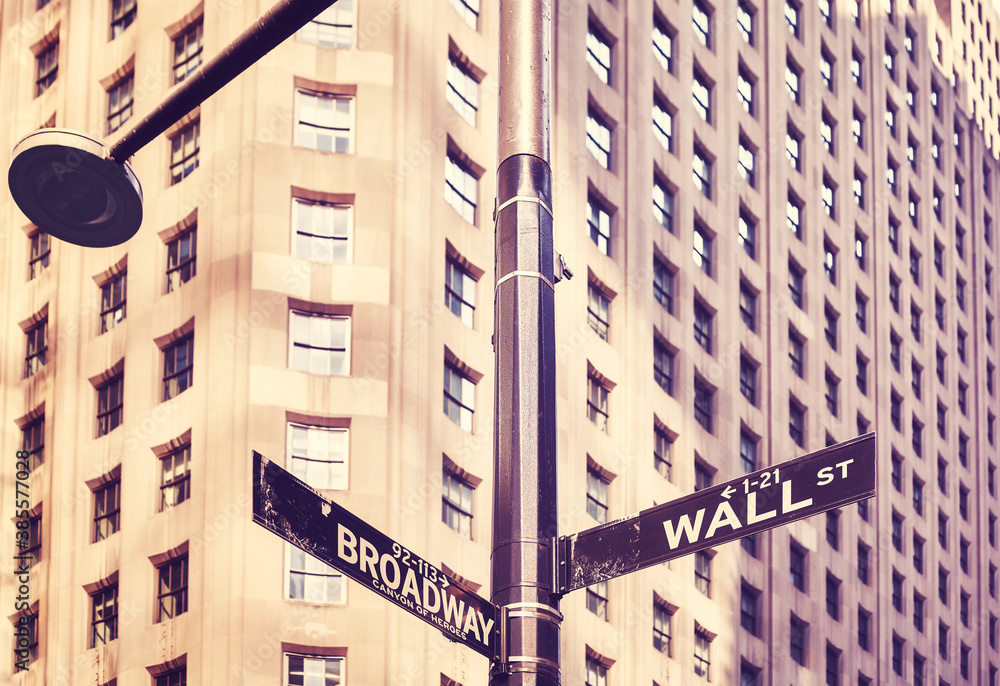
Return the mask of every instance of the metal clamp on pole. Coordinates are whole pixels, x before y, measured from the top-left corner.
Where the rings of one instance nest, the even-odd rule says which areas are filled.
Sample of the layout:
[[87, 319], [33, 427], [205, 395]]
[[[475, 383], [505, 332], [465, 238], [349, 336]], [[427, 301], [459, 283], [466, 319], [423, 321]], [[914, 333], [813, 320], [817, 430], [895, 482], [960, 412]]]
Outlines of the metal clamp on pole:
[[533, 623], [548, 623], [558, 627], [563, 619], [562, 613], [555, 609], [543, 603], [523, 602], [509, 604], [501, 608], [501, 637], [500, 641], [501, 655], [499, 662], [500, 671], [504, 674], [509, 675], [520, 673], [537, 673], [540, 666], [558, 674], [560, 666], [558, 661], [539, 656], [517, 655], [509, 655], [510, 649], [511, 619], [517, 619], [526, 620]]

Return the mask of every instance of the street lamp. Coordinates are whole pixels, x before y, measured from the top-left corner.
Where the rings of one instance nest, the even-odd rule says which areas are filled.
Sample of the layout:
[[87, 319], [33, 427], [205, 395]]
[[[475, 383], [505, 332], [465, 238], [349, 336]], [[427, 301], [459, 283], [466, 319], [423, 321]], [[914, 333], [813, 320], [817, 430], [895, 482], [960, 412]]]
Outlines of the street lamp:
[[34, 224], [51, 235], [67, 242], [88, 247], [107, 247], [123, 243], [137, 233], [142, 221], [142, 191], [139, 181], [127, 161], [132, 155], [326, 9], [337, 0], [282, 0], [199, 70], [191, 75], [153, 111], [127, 133], [110, 149], [98, 141], [73, 131], [60, 129], [43, 129], [27, 135], [14, 148], [8, 173], [9, 188], [17, 205]]

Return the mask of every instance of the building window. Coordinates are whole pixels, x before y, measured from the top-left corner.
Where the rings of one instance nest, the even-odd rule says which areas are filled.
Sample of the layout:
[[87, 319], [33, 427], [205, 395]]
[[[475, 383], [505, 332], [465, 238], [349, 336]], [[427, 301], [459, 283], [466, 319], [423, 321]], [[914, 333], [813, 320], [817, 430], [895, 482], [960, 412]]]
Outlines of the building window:
[[949, 627], [942, 622], [939, 621], [939, 630], [938, 634], [939, 644], [938, 648], [940, 657], [947, 661], [949, 660], [948, 641], [948, 635]]
[[26, 348], [24, 368], [24, 378], [31, 377], [45, 366], [47, 354], [47, 317], [46, 317], [26, 330]]
[[203, 22], [200, 18], [188, 27], [174, 39], [173, 67], [174, 71], [174, 84], [179, 83], [202, 64]]
[[712, 162], [704, 150], [699, 145], [695, 144], [692, 160], [692, 177], [695, 188], [699, 190], [706, 198], [712, 199]]
[[297, 38], [304, 42], [315, 44], [322, 47], [339, 48], [345, 49], [354, 47], [355, 41], [354, 16], [353, 0], [339, 0], [336, 4], [323, 11], [298, 31]]
[[196, 275], [196, 255], [197, 233], [196, 226], [171, 239], [167, 246], [166, 292], [171, 292], [177, 289]]
[[695, 636], [694, 665], [694, 673], [699, 677], [710, 682], [710, 651], [711, 639], [704, 633], [700, 631], [696, 631]]
[[884, 60], [884, 64], [887, 70], [890, 80], [895, 83], [896, 79], [896, 51], [887, 40], [885, 44]]
[[806, 551], [793, 543], [789, 547], [790, 565], [790, 578], [793, 586], [800, 591], [805, 592], [806, 584], [805, 576], [806, 572]]
[[668, 606], [654, 598], [653, 615], [653, 645], [656, 650], [670, 657], [671, 653], [672, 623], [672, 618], [673, 614], [670, 610]]
[[863, 127], [864, 117], [858, 110], [854, 110], [853, 113], [851, 128], [852, 133], [855, 143], [859, 149], [864, 149], [865, 145], [864, 131]]
[[917, 142], [912, 136], [908, 136], [907, 147], [907, 160], [909, 161], [911, 168], [914, 172], [918, 172], [917, 153], [919, 145]]
[[897, 137], [897, 115], [898, 109], [888, 98], [886, 102], [885, 119], [890, 137], [895, 138]]
[[856, 379], [858, 389], [863, 395], [867, 395], [868, 385], [867, 386], [868, 376], [868, 362], [859, 352], [856, 357], [857, 371]]
[[922, 314], [920, 310], [915, 304], [911, 302], [911, 332], [916, 342], [920, 342], [922, 329], [921, 324], [921, 316]]
[[123, 419], [123, 373], [119, 373], [97, 388], [97, 437], [104, 436], [122, 423]]
[[654, 16], [652, 35], [653, 39], [653, 52], [655, 57], [665, 71], [669, 73], [673, 72], [673, 45], [675, 32], [662, 21], [659, 16]]
[[470, 224], [476, 224], [476, 212], [478, 200], [478, 180], [474, 173], [455, 155], [450, 150], [446, 158], [445, 182], [445, 200]]
[[740, 605], [740, 626], [751, 635], [758, 636], [758, 619], [759, 591], [744, 584], [741, 588]]
[[737, 2], [737, 29], [744, 41], [751, 46], [755, 45], [754, 22], [754, 13], [749, 6], [742, 2]]
[[712, 245], [713, 241], [704, 228], [697, 224], [693, 231], [693, 258], [696, 265], [706, 274], [712, 276]]
[[757, 456], [758, 440], [744, 430], [741, 430], [740, 439], [740, 459], [741, 467], [745, 473], [751, 473], [757, 469]]
[[792, 372], [803, 379], [805, 373], [804, 368], [805, 342], [797, 333], [790, 329], [789, 332], [789, 356]]
[[696, 377], [694, 383], [694, 416], [697, 423], [703, 428], [710, 433], [713, 431], [713, 414], [714, 390], [705, 382], [700, 377]]
[[914, 590], [913, 603], [913, 621], [914, 627], [923, 634], [924, 626], [925, 606], [926, 602], [925, 598], [915, 591]]
[[740, 287], [740, 299], [739, 304], [741, 317], [745, 326], [754, 333], [757, 329], [757, 296], [750, 288], [747, 284], [741, 282]]
[[297, 108], [296, 145], [317, 151], [339, 153], [352, 153], [354, 144], [353, 117], [354, 98], [350, 97], [304, 90], [296, 90]]
[[712, 353], [712, 343], [713, 315], [703, 303], [696, 299], [693, 306], [694, 320], [694, 340], [707, 352]]
[[21, 449], [29, 454], [29, 460], [30, 470], [33, 471], [44, 462], [44, 448], [45, 416], [42, 414], [21, 426], [22, 437], [21, 444]]
[[789, 189], [786, 206], [786, 222], [792, 234], [800, 240], [804, 240], [803, 219], [803, 203]]
[[116, 478], [94, 491], [94, 533], [92, 542], [96, 542], [109, 537], [120, 529], [120, 478]]
[[858, 555], [858, 577], [861, 582], [867, 586], [870, 582], [870, 549], [859, 541], [857, 549]]
[[786, 88], [793, 102], [797, 104], [801, 104], [801, 91], [800, 87], [801, 69], [788, 57], [786, 62], [785, 79]]
[[588, 467], [587, 474], [587, 491], [586, 495], [587, 509], [588, 514], [597, 521], [602, 524], [607, 522], [608, 500], [608, 489], [609, 483], [599, 471], [592, 467]]
[[[131, 117], [133, 110], [133, 94], [134, 74], [130, 73], [111, 87], [108, 91], [107, 126], [107, 134], [112, 133], [117, 130]], [[131, 0], [134, 17], [135, 0]], [[114, 0], [117, 5], [121, 0]]]
[[789, 291], [792, 302], [800, 309], [804, 307], [804, 274], [800, 268], [793, 263], [789, 261]]
[[784, 13], [789, 33], [796, 38], [800, 38], [800, 27], [799, 23], [800, 7], [795, 0], [785, 0], [784, 9]]
[[29, 274], [28, 279], [32, 280], [48, 267], [50, 256], [50, 238], [49, 234], [43, 231], [36, 231], [30, 235], [29, 266]]
[[137, 4], [136, 0], [111, 0], [111, 7], [110, 40], [113, 40], [120, 35], [132, 24], [135, 19], [137, 11]]
[[473, 328], [475, 308], [477, 280], [455, 260], [449, 256], [446, 259], [445, 302], [450, 311], [462, 321], [468, 328]]
[[863, 333], [867, 333], [867, 306], [868, 302], [864, 295], [859, 291], [856, 291], [856, 320], [859, 330]]
[[160, 511], [179, 505], [190, 498], [190, 462], [191, 448], [190, 444], [186, 444], [160, 458]]
[[820, 16], [824, 24], [826, 24], [832, 31], [834, 28], [834, 14], [833, 10], [834, 0], [819, 0], [819, 8]]
[[826, 646], [826, 682], [827, 686], [839, 686], [840, 682], [840, 665], [841, 651], [829, 643]]
[[893, 571], [892, 575], [891, 596], [891, 603], [893, 607], [897, 612], [901, 613], [904, 611], [903, 600], [903, 589], [904, 577], [894, 570]]
[[294, 370], [323, 375], [348, 375], [350, 371], [350, 317], [327, 316], [291, 310], [290, 335], [290, 367]]
[[288, 423], [288, 462], [291, 473], [315, 489], [326, 490], [347, 490], [349, 481], [349, 430], [345, 428], [334, 428]]
[[473, 516], [473, 501], [474, 487], [459, 476], [445, 468], [442, 474], [442, 520], [450, 528], [465, 538], [471, 540], [471, 535]]
[[675, 195], [672, 189], [669, 188], [658, 180], [654, 179], [652, 194], [653, 204], [653, 214], [661, 226], [671, 233], [674, 233], [674, 207]]
[[828, 369], [825, 378], [825, 389], [826, 387], [825, 397], [826, 405], [829, 413], [835, 418], [838, 414], [839, 381]]
[[39, 96], [46, 92], [56, 79], [58, 74], [58, 61], [59, 41], [55, 40], [40, 51], [36, 56], [35, 97]]
[[820, 58], [820, 73], [822, 82], [828, 91], [834, 92], [834, 66], [835, 60], [825, 48], [821, 49]]
[[794, 615], [791, 615], [790, 624], [790, 640], [789, 655], [795, 662], [801, 665], [805, 665], [806, 655], [806, 646], [808, 625], [804, 622]]
[[712, 123], [712, 87], [709, 83], [706, 76], [696, 66], [693, 73], [692, 90], [692, 101], [696, 114], [704, 121]]
[[605, 37], [600, 29], [592, 23], [588, 27], [588, 33], [586, 41], [586, 60], [602, 83], [611, 84], [612, 50], [610, 43]]
[[712, 48], [711, 18], [710, 9], [699, 0], [694, 0], [692, 10], [692, 24], [696, 38], [704, 47]]
[[588, 324], [598, 335], [603, 340], [608, 340], [609, 310], [610, 301], [603, 291], [592, 282], [588, 284]]
[[756, 188], [755, 157], [755, 151], [749, 142], [745, 139], [741, 137], [739, 141], [738, 162], [738, 172], [745, 182], [752, 188]]
[[[473, 74], [453, 55], [449, 55], [449, 61], [447, 71], [447, 88], [446, 95], [447, 99], [466, 122], [472, 126], [476, 125], [477, 114], [479, 102], [479, 83]], [[339, 6], [339, 2], [330, 9]]]
[[295, 256], [320, 262], [333, 263], [344, 263], [350, 261], [350, 240], [353, 221], [353, 209], [351, 205], [321, 203], [293, 197], [292, 206], [292, 221], [295, 231], [293, 242]]
[[834, 550], [839, 550], [840, 530], [840, 510], [827, 511], [826, 518], [826, 540], [829, 546]]
[[669, 313], [673, 314], [674, 286], [674, 273], [660, 260], [654, 257], [654, 278], [653, 289], [655, 300]]
[[606, 621], [608, 620], [607, 610], [608, 600], [608, 585], [607, 581], [600, 581], [591, 585], [586, 588], [586, 604], [588, 610], [600, 618]]
[[108, 643], [116, 639], [118, 635], [118, 586], [117, 581], [97, 591], [91, 595], [92, 614], [89, 647], [94, 648]]
[[171, 159], [170, 166], [171, 184], [176, 184], [192, 173], [199, 166], [200, 138], [200, 120], [196, 120], [180, 130], [170, 139], [171, 145]]
[[915, 476], [914, 475], [912, 482], [912, 502], [914, 510], [918, 515], [923, 516], [924, 498], [923, 493], [924, 483]]
[[839, 314], [827, 306], [824, 311], [824, 318], [825, 324], [824, 333], [828, 344], [833, 351], [837, 350], [838, 346], [838, 333], [837, 329]]
[[455, 423], [465, 431], [472, 432], [475, 406], [475, 389], [476, 383], [461, 373], [457, 368], [446, 362], [444, 369], [444, 413]]
[[[749, 358], [741, 354], [740, 363], [740, 389], [741, 393], [753, 406], [757, 406], [757, 372], [758, 366]], [[746, 469], [747, 473], [755, 469]]]
[[858, 616], [858, 643], [859, 647], [866, 651], [870, 651], [871, 645], [870, 637], [871, 635], [870, 629], [871, 619], [871, 614], [859, 606], [857, 614]]
[[161, 673], [155, 676], [153, 686], [187, 686], [186, 675], [186, 665], [182, 665], [176, 669]]
[[596, 425], [600, 431], [607, 433], [608, 411], [608, 389], [593, 376], [588, 376], [588, 396], [587, 403], [588, 417], [592, 423]]
[[[286, 682], [289, 686], [307, 684], [311, 686], [321, 684], [328, 686], [341, 686], [345, 683], [346, 657], [333, 657], [313, 656], [285, 653], [286, 667]], [[453, 0], [454, 3], [461, 0]]]
[[654, 341], [654, 379], [659, 386], [669, 395], [673, 395], [674, 369], [675, 356], [673, 352], [668, 349], [666, 345], [658, 341]]
[[168, 400], [185, 391], [193, 383], [193, 335], [188, 335], [163, 349], [163, 401]]
[[671, 478], [672, 458], [672, 451], [673, 439], [663, 430], [658, 427], [654, 428], [654, 466], [656, 470], [660, 475], [668, 480]]
[[786, 126], [786, 157], [789, 161], [792, 167], [797, 171], [801, 171], [802, 167], [802, 134], [797, 131], [790, 122]]
[[611, 230], [610, 223], [610, 214], [598, 200], [593, 195], [588, 195], [588, 227], [591, 240], [595, 243], [602, 254], [610, 255], [610, 234]]
[[586, 147], [603, 169], [611, 169], [611, 132], [610, 127], [600, 115], [594, 109], [589, 109], [587, 118], [586, 131]]
[[179, 616], [188, 610], [188, 557], [186, 553], [163, 564], [157, 568], [158, 580], [156, 623]]
[[894, 633], [891, 642], [891, 663], [892, 671], [899, 676], [903, 676], [903, 653], [905, 641]]
[[754, 117], [756, 112], [754, 104], [754, 81], [752, 76], [743, 67], [739, 67], [737, 75], [737, 94], [740, 102], [745, 112]]
[[662, 100], [658, 94], [654, 94], [652, 114], [652, 129], [655, 137], [663, 149], [669, 152], [673, 152], [673, 131], [672, 127], [673, 111], [671, 107]]
[[713, 478], [713, 474], [703, 463], [695, 461], [695, 481], [694, 490], [697, 491], [706, 489], [712, 487]]

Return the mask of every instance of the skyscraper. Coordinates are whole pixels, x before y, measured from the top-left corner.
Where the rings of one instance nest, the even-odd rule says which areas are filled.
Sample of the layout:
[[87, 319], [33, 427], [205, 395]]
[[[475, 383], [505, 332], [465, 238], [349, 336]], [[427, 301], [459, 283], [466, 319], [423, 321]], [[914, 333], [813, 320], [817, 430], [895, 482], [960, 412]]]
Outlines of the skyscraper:
[[[997, 651], [996, 345], [993, 265], [1000, 263], [994, 232], [1000, 92], [1000, 20], [992, 6], [966, 2], [576, 1], [553, 6], [553, 141], [555, 247], [576, 276], [556, 284], [560, 533], [569, 534], [875, 429], [880, 464], [878, 498], [567, 595], [563, 601], [563, 683], [903, 684], [996, 684]], [[496, 2], [343, 0], [134, 156], [145, 197], [144, 228], [122, 247], [90, 250], [48, 240], [4, 199], [3, 263], [3, 466], [0, 511], [32, 532], [28, 606], [16, 606], [21, 584], [8, 555], [0, 590], [11, 634], [25, 626], [28, 670], [10, 677], [15, 684], [419, 684], [486, 684], [487, 661], [276, 538], [250, 520], [250, 452], [256, 450], [488, 597], [493, 437], [492, 279], [498, 13]], [[8, 147], [40, 125], [72, 128], [112, 142], [267, 8], [228, 0], [176, 5], [56, 0], [4, 5], [0, 57]], [[17, 505], [16, 449], [30, 451], [29, 507]], [[16, 550], [13, 520], [0, 538]]]

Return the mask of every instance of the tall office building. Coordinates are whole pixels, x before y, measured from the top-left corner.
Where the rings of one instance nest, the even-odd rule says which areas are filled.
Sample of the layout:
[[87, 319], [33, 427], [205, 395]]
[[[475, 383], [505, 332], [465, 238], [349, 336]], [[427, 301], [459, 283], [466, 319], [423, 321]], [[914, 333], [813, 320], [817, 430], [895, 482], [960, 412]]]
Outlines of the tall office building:
[[[997, 421], [997, 206], [1000, 140], [1000, 19], [992, 6], [969, 2], [567, 0], [553, 3], [553, 150], [555, 246], [576, 276], [556, 285], [560, 529], [570, 534], [872, 430], [878, 430], [878, 498], [566, 595], [562, 603], [562, 682], [600, 686], [713, 682], [749, 686], [797, 684], [997, 684]], [[498, 12], [495, 0], [343, 0], [135, 155], [145, 197], [144, 227], [122, 247], [85, 249], [51, 240], [2, 199], [2, 353], [0, 507], [4, 550], [33, 554], [26, 602], [10, 554], [0, 564], [1, 643], [23, 638], [25, 670], [2, 658], [0, 677], [16, 685], [302, 684], [483, 685], [489, 662], [250, 522], [250, 453], [255, 449], [488, 598], [493, 440], [492, 278]], [[112, 143], [265, 10], [266, 3], [51, 0], [2, 3], [0, 58], [7, 148], [39, 126], [68, 127]], [[27, 508], [19, 504], [15, 450], [31, 451]], [[17, 548], [18, 520], [32, 533], [26, 549]]]

